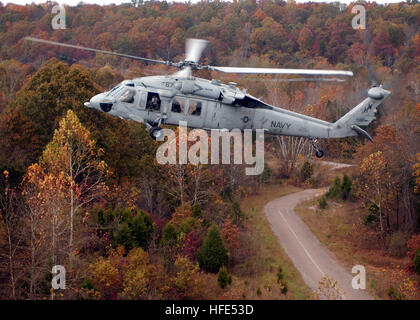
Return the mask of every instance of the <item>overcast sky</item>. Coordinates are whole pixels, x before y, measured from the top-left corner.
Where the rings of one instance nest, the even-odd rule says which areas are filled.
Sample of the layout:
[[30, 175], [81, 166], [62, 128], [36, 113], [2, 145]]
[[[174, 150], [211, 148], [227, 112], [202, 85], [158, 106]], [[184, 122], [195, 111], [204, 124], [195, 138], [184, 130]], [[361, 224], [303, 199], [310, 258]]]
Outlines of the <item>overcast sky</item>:
[[[109, 4], [113, 3], [117, 4], [126, 3], [130, 3], [132, 0], [85, 0], [82, 2], [86, 3], [105, 4]], [[45, 3], [47, 0], [0, 0], [4, 4], [10, 3], [21, 4], [28, 4], [33, 2], [37, 3]], [[70, 5], [76, 5], [82, 1], [78, 0], [54, 0], [62, 5], [62, 3]], [[377, 3], [391, 3], [406, 2], [400, 0], [376, 0]], [[312, 2], [335, 2], [337, 1], [319, 0], [312, 0]], [[189, 2], [186, 0], [178, 0], [174, 1], [170, 0], [167, 2]], [[349, 0], [342, 0], [339, 2], [346, 3], [350, 3], [355, 1]], [[304, 0], [296, 0], [296, 2], [308, 2], [310, 1]], [[201, 0], [191, 0], [192, 3], [198, 2]]]

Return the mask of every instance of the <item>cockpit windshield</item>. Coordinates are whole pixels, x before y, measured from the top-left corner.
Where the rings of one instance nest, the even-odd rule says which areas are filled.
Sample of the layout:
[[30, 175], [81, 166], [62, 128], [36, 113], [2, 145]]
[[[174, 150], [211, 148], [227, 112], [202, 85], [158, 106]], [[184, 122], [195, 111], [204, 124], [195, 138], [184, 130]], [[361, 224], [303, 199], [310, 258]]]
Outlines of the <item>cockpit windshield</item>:
[[119, 92], [122, 87], [123, 87], [123, 83], [122, 82], [120, 83], [109, 91], [108, 91], [107, 95], [111, 95], [113, 96], [118, 92]]
[[119, 99], [122, 102], [133, 103], [134, 101], [134, 99], [135, 91], [131, 89], [126, 88], [122, 93]]

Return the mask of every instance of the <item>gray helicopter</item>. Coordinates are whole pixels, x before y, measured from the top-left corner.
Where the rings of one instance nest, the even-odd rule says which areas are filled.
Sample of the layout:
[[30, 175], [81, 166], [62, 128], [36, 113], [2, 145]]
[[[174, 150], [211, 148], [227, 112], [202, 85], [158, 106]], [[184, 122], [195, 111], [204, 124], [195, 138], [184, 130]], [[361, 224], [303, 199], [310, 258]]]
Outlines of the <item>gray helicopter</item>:
[[[371, 87], [367, 92], [368, 97], [335, 122], [332, 123], [270, 105], [240, 89], [233, 81], [225, 85], [218, 80], [208, 80], [192, 76], [192, 70], [205, 70], [239, 74], [267, 74], [321, 76], [353, 76], [352, 71], [297, 69], [222, 67], [198, 64], [200, 57], [208, 42], [200, 39], [188, 39], [186, 45], [186, 60], [179, 62], [157, 60], [56, 42], [30, 37], [24, 38], [31, 41], [106, 54], [110, 54], [151, 63], [157, 63], [182, 69], [172, 75], [151, 76], [125, 80], [110, 90], [92, 97], [89, 102], [84, 102], [85, 106], [125, 119], [130, 119], [144, 124], [154, 140], [162, 137], [161, 124], [178, 125], [180, 121], [187, 121], [188, 127], [207, 129], [242, 129], [263, 129], [267, 134], [303, 137], [308, 138], [316, 152], [316, 156], [320, 158], [325, 154], [317, 145], [317, 139], [340, 138], [361, 135], [373, 142], [369, 134], [360, 127], [369, 125], [374, 119], [377, 108], [391, 93], [381, 87]], [[327, 78], [322, 80], [343, 80]]]

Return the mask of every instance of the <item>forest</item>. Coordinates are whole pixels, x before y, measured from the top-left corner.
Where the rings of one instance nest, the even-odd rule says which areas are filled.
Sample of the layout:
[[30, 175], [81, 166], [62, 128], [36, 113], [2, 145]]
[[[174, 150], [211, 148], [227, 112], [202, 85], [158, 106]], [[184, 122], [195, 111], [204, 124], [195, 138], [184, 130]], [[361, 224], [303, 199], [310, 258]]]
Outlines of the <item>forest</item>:
[[[331, 201], [358, 204], [360, 224], [355, 225], [365, 236], [358, 245], [371, 247], [402, 260], [405, 276], [396, 287], [389, 286], [382, 299], [420, 299], [420, 4], [417, 0], [385, 5], [360, 1], [366, 7], [366, 30], [352, 29], [352, 6], [339, 3], [297, 3], [292, 0], [248, 0], [225, 2], [216, 0], [187, 3], [156, 1], [99, 6], [81, 3], [76, 6], [66, 6], [66, 29], [54, 30], [51, 25], [53, 2], [26, 5], [0, 4], [0, 299], [307, 299], [312, 297], [288, 262], [269, 259], [261, 244], [260, 228], [245, 202], [250, 197], [281, 187], [293, 188], [330, 187], [329, 194], [318, 203], [321, 208]], [[155, 59], [184, 60], [186, 38], [208, 39], [210, 44], [203, 54], [202, 63], [225, 66], [334, 69], [354, 71], [354, 77], [344, 82], [284, 82], [265, 77], [237, 76], [198, 71], [197, 76], [235, 82], [253, 95], [273, 105], [333, 122], [366, 97], [366, 90], [379, 83], [392, 92], [367, 130], [374, 139], [374, 143], [355, 137], [320, 142], [329, 160], [354, 164], [358, 168], [343, 180], [330, 181], [314, 163], [315, 159], [309, 143], [299, 138], [267, 136], [265, 141], [266, 163], [264, 171], [260, 176], [246, 176], [243, 165], [158, 165], [155, 155], [159, 145], [139, 123], [119, 119], [84, 107], [83, 103], [125, 79], [153, 75], [173, 73], [175, 69], [107, 55], [32, 43], [24, 40], [28, 36]], [[66, 290], [51, 289], [51, 268], [56, 265], [66, 266]], [[404, 287], [404, 279], [409, 279], [411, 288]]]

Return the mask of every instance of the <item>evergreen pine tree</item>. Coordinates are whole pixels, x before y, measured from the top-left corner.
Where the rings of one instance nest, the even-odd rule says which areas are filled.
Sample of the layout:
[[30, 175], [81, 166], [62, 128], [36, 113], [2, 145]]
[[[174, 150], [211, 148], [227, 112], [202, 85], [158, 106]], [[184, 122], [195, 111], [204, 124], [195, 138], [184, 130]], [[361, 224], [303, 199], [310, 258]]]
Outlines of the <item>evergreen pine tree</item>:
[[228, 260], [227, 251], [219, 230], [214, 224], [209, 230], [206, 236], [203, 241], [202, 245], [199, 250], [197, 256], [200, 267], [210, 272], [215, 273], [224, 265], [226, 265]]
[[227, 270], [225, 266], [222, 266], [219, 271], [218, 276], [218, 280], [217, 278], [218, 283], [221, 288], [225, 288], [229, 283], [229, 275]]

